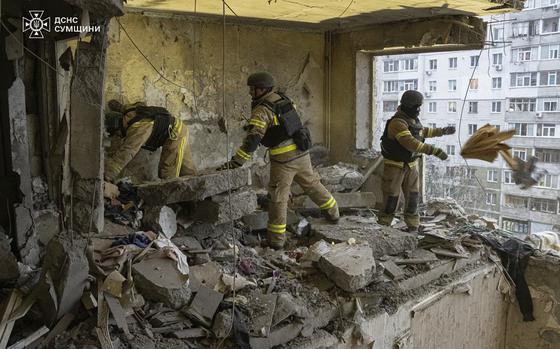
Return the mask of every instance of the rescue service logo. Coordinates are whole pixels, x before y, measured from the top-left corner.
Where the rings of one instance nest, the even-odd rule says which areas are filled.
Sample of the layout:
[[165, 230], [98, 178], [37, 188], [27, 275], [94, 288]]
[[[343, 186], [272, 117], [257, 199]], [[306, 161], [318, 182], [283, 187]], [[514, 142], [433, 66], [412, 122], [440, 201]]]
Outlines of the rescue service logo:
[[[30, 18], [22, 17], [23, 27], [23, 32], [29, 32], [29, 39], [44, 39], [44, 32], [51, 32], [51, 18], [49, 17], [44, 18], [44, 10], [29, 10]], [[101, 26], [97, 25], [89, 25], [89, 20], [85, 20], [87, 25], [82, 24], [79, 17], [62, 17], [56, 16], [53, 21], [54, 23], [52, 30], [56, 33], [73, 33], [77, 34], [101, 32]]]
[[40, 39], [44, 38], [43, 31], [50, 32], [50, 17], [43, 19], [44, 11], [40, 10], [30, 10], [29, 13], [31, 18], [22, 17], [23, 25], [23, 32], [30, 31], [29, 38], [32, 39]]

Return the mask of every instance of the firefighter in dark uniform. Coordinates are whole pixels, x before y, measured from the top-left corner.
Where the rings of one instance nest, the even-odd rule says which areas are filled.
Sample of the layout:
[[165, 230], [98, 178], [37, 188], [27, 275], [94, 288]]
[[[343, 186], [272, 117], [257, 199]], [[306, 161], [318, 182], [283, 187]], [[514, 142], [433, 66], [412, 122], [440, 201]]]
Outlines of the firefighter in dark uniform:
[[187, 127], [181, 120], [172, 116], [164, 107], [147, 106], [141, 102], [124, 105], [114, 99], [108, 102], [110, 111], [106, 115], [105, 121], [107, 130], [110, 135], [119, 134], [124, 139], [121, 145], [113, 155], [105, 160], [105, 179], [111, 182], [117, 181], [119, 175], [126, 165], [134, 158], [142, 147], [152, 152], [162, 146], [162, 151], [158, 169], [158, 176], [162, 179], [168, 179], [188, 175], [196, 175], [196, 169], [193, 162], [189, 144]]
[[261, 144], [268, 148], [271, 162], [270, 173], [269, 193], [271, 201], [269, 206], [267, 232], [269, 244], [272, 248], [282, 248], [285, 242], [287, 208], [292, 182], [298, 183], [309, 197], [319, 206], [330, 221], [336, 222], [339, 218], [338, 206], [335, 199], [321, 183], [319, 175], [313, 171], [310, 156], [308, 151], [311, 146], [309, 130], [304, 127], [292, 101], [285, 95], [274, 90], [275, 82], [272, 76], [267, 73], [257, 73], [249, 76], [247, 81], [252, 99], [252, 109], [248, 127], [247, 135], [242, 145], [229, 162], [220, 167], [219, 170], [239, 167], [252, 158], [253, 154]]
[[382, 182], [383, 200], [383, 206], [378, 216], [379, 224], [390, 225], [393, 219], [396, 210], [401, 189], [405, 197], [404, 214], [404, 219], [409, 232], [417, 232], [419, 225], [419, 216], [417, 212], [419, 197], [418, 159], [424, 154], [435, 156], [442, 160], [446, 160], [448, 156], [443, 150], [432, 145], [424, 143], [425, 138], [437, 137], [455, 133], [455, 126], [440, 128], [424, 128], [418, 118], [423, 99], [422, 93], [412, 90], [408, 90], [402, 95], [399, 108], [394, 116], [387, 121], [381, 141], [382, 154], [384, 158], [384, 170]]

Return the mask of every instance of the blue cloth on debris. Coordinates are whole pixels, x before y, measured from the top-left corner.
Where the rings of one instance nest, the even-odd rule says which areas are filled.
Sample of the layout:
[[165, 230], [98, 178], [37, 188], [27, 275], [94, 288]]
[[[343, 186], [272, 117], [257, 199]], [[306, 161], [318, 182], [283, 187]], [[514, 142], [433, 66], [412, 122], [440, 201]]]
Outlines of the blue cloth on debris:
[[121, 238], [113, 242], [111, 246], [116, 246], [133, 244], [141, 248], [145, 248], [150, 243], [150, 239], [144, 235], [140, 233], [130, 233], [129, 235], [123, 238]]

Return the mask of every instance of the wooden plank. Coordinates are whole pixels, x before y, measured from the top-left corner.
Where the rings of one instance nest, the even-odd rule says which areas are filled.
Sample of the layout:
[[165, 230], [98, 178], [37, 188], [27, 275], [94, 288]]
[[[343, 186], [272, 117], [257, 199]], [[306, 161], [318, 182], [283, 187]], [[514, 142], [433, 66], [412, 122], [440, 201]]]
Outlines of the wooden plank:
[[7, 348], [10, 349], [22, 349], [27, 348], [30, 344], [34, 342], [49, 331], [49, 329], [45, 326], [43, 326], [37, 330], [27, 337], [15, 343], [9, 347]]
[[75, 318], [75, 315], [71, 313], [67, 313], [62, 317], [41, 343], [40, 346], [43, 347], [48, 347], [49, 345], [55, 338], [57, 336], [66, 330], [70, 325]]
[[116, 322], [118, 327], [128, 336], [130, 336], [130, 334], [127, 323], [125, 313], [118, 299], [117, 299], [111, 295], [106, 293], [104, 296], [110, 310]]
[[110, 337], [108, 325], [109, 319], [109, 308], [102, 291], [99, 291], [98, 300], [98, 323], [96, 328], [96, 332], [102, 349], [114, 349], [112, 341]]
[[22, 293], [18, 290], [13, 290], [10, 294], [4, 301], [2, 304], [1, 313], [2, 315], [0, 319], [0, 348], [6, 348], [8, 342], [15, 322], [8, 322], [8, 320], [11, 316], [14, 311], [20, 306], [23, 297]]

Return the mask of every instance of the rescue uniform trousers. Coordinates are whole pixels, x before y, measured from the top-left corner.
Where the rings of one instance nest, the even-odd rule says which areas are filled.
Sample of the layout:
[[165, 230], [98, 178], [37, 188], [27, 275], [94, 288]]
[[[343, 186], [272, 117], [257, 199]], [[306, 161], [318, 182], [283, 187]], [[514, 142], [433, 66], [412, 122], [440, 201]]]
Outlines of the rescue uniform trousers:
[[378, 223], [389, 226], [393, 220], [395, 212], [397, 208], [401, 189], [404, 195], [405, 200], [404, 211], [404, 220], [408, 227], [417, 229], [420, 224], [418, 210], [417, 212], [419, 197], [419, 177], [418, 173], [417, 162], [407, 163], [402, 163], [402, 167], [395, 165], [388, 165], [386, 161], [385, 163], [382, 181], [383, 201], [383, 206], [378, 215]]
[[293, 181], [299, 184], [312, 201], [328, 214], [333, 219], [338, 219], [339, 215], [338, 206], [335, 199], [323, 185], [320, 181], [320, 176], [313, 169], [309, 153], [285, 163], [271, 161], [270, 174], [269, 193], [271, 200], [269, 207], [268, 234], [269, 241], [273, 246], [281, 247], [285, 241], [285, 237], [287, 214], [287, 207], [291, 190], [291, 186]]
[[158, 168], [158, 174], [161, 179], [166, 179], [175, 178], [180, 176], [193, 175], [197, 174], [192, 157], [189, 141], [188, 129], [184, 123], [180, 120], [176, 118], [176, 125], [174, 125], [169, 137], [162, 146], [162, 150]]

